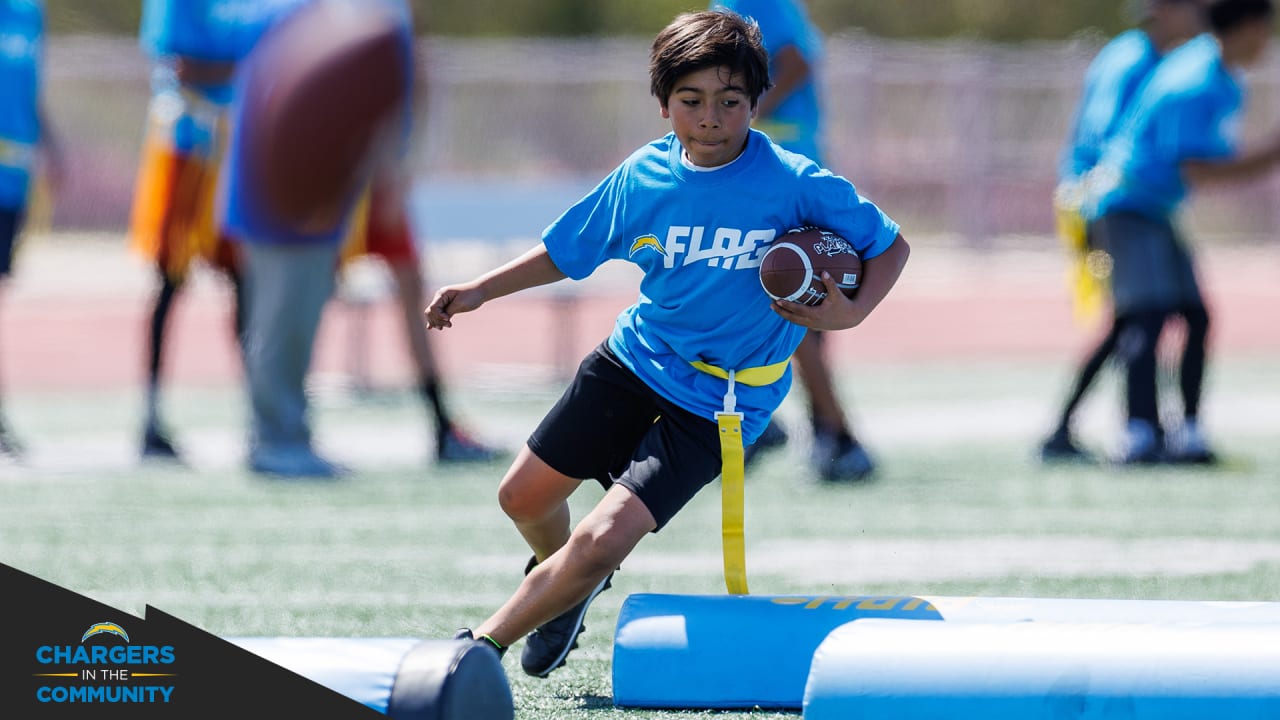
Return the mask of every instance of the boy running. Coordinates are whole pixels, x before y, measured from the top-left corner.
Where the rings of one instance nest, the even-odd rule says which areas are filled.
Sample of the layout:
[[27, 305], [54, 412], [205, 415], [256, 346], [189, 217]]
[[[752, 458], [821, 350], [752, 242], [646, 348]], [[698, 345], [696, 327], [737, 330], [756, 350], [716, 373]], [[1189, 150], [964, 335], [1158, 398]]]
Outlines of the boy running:
[[[644, 270], [638, 301], [620, 313], [611, 336], [583, 361], [572, 384], [521, 449], [499, 487], [499, 502], [534, 552], [525, 578], [512, 597], [486, 621], [458, 635], [483, 640], [501, 651], [525, 635], [523, 671], [542, 678], [561, 665], [576, 642], [589, 601], [609, 585], [614, 570], [647, 533], [659, 531], [702, 488], [722, 473], [721, 439], [715, 416], [725, 410], [741, 413], [741, 444], [754, 442], [791, 386], [789, 360], [808, 329], [837, 330], [858, 326], [890, 292], [910, 252], [896, 224], [845, 180], [778, 146], [751, 126], [761, 94], [771, 86], [759, 28], [733, 13], [708, 11], [681, 15], [655, 37], [650, 56], [651, 90], [673, 132], [639, 149], [543, 232], [542, 243], [522, 256], [467, 283], [441, 288], [425, 312], [430, 327], [447, 329], [458, 315], [513, 292], [567, 278], [582, 279], [607, 260], [628, 260]], [[800, 225], [824, 226], [850, 241], [866, 262], [865, 280], [854, 300], [847, 299], [827, 277], [828, 300], [813, 308], [768, 299], [757, 278], [760, 260], [774, 238]], [[602, 500], [573, 528], [566, 500], [589, 477], [606, 487]]]

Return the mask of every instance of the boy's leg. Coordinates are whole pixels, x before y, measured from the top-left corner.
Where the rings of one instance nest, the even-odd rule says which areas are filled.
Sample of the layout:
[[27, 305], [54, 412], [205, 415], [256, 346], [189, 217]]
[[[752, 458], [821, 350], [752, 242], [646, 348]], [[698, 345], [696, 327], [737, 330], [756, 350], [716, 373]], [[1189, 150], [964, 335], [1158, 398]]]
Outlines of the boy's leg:
[[572, 532], [563, 546], [542, 560], [530, 571], [512, 597], [493, 615], [475, 629], [476, 636], [488, 635], [504, 646], [510, 645], [584, 600], [612, 573], [645, 535], [656, 528], [656, 521], [643, 502], [628, 489], [615, 484]]
[[1128, 420], [1126, 443], [1119, 461], [1125, 463], [1148, 463], [1160, 460], [1160, 448], [1163, 440], [1159, 422], [1156, 373], [1157, 367], [1156, 350], [1160, 332], [1168, 315], [1160, 311], [1145, 311], [1136, 313], [1126, 319], [1125, 328], [1119, 339], [1119, 351], [1126, 364], [1126, 401]]
[[159, 282], [151, 315], [147, 361], [146, 416], [143, 431], [142, 457], [175, 459], [178, 454], [163, 426], [160, 415], [161, 376], [173, 304], [181, 291], [190, 265], [189, 234], [190, 217], [195, 213], [194, 195], [189, 191], [194, 179], [198, 179], [202, 172], [200, 161], [188, 153], [167, 149], [155, 156], [156, 167], [146, 169], [137, 193], [153, 201], [153, 225], [147, 226], [139, 217], [131, 230], [140, 234], [153, 234], [154, 256]]
[[1198, 418], [1207, 358], [1207, 339], [1211, 320], [1204, 305], [1181, 309], [1180, 314], [1186, 319], [1187, 335], [1180, 366], [1180, 388], [1184, 404], [1184, 416], [1193, 421]]
[[512, 521], [533, 552], [536, 560], [541, 562], [557, 551], [568, 541], [570, 534], [570, 516], [567, 499], [580, 486], [582, 481], [564, 475], [553, 469], [524, 445], [498, 488], [499, 504]]
[[1076, 410], [1099, 373], [1114, 351], [1117, 339], [1123, 326], [1119, 319], [1114, 319], [1110, 329], [1081, 367], [1079, 374], [1063, 409], [1058, 428], [1068, 430]]
[[387, 256], [387, 266], [396, 286], [397, 300], [401, 309], [410, 351], [417, 371], [419, 392], [434, 422], [436, 455], [438, 460], [458, 462], [489, 462], [501, 456], [502, 452], [469, 436], [458, 427], [445, 402], [442, 377], [428, 334], [422, 310], [425, 306], [422, 273], [415, 253], [411, 257]]
[[164, 430], [160, 417], [160, 396], [163, 361], [170, 316], [174, 301], [180, 291], [182, 283], [159, 268], [160, 286], [157, 291], [150, 320], [147, 353], [146, 417], [144, 426], [142, 456], [147, 457], [158, 457], [177, 458], [177, 452]]
[[1075, 412], [1105, 364], [1115, 350], [1122, 327], [1121, 318], [1115, 317], [1107, 333], [1087, 357], [1080, 367], [1067, 399], [1062, 409], [1055, 429], [1042, 444], [1040, 450], [1041, 459], [1046, 460], [1081, 458], [1087, 455], [1075, 444], [1071, 431], [1071, 427]]
[[809, 331], [805, 336], [793, 356], [795, 368], [808, 396], [814, 435], [812, 463], [823, 480], [858, 480], [869, 476], [874, 470], [874, 464], [848, 426], [844, 410], [837, 395], [830, 369], [825, 356], [821, 331]]
[[804, 385], [809, 401], [811, 416], [815, 430], [829, 431], [833, 432], [845, 429], [844, 412], [835, 393], [833, 382], [824, 355], [820, 332], [811, 331], [806, 334], [793, 357], [797, 374]]
[[1181, 308], [1177, 313], [1185, 319], [1187, 332], [1180, 364], [1179, 382], [1183, 403], [1183, 420], [1181, 425], [1172, 429], [1165, 443], [1166, 459], [1172, 462], [1211, 464], [1217, 461], [1217, 456], [1211, 449], [1201, 429], [1198, 418], [1207, 356], [1207, 341], [1210, 324], [1207, 309], [1201, 304]]

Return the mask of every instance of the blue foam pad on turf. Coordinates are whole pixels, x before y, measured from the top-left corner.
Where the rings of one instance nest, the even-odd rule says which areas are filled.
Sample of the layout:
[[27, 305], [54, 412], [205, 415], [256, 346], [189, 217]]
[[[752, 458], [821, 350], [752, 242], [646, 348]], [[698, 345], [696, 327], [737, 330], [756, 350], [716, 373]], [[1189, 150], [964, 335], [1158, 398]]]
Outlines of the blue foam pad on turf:
[[622, 707], [667, 708], [765, 708], [800, 709], [812, 653], [831, 630], [858, 617], [896, 617], [929, 620], [942, 619], [927, 601], [906, 597], [817, 598], [800, 596], [700, 596], [633, 594], [625, 600], [618, 617], [613, 656], [613, 688], [615, 705]]
[[1051, 720], [1059, 718], [1147, 720], [1188, 720], [1280, 717], [1280, 625], [1017, 623], [926, 623], [868, 619], [849, 623], [833, 631], [815, 651], [804, 699], [804, 720], [938, 720], [956, 718]]
[[620, 707], [708, 709], [764, 708], [801, 710], [813, 653], [832, 630], [849, 622], [864, 619], [988, 622], [1191, 622], [1280, 625], [1280, 603], [1264, 602], [1234, 603], [1175, 601], [880, 596], [706, 596], [639, 594], [628, 596], [619, 612], [615, 636], [613, 664], [614, 704]]
[[411, 638], [307, 638], [262, 637], [258, 638], [227, 638], [233, 643], [255, 654], [385, 714], [398, 668], [403, 658], [420, 640]]
[[514, 704], [507, 677], [496, 652], [468, 640], [426, 640], [410, 638], [227, 638], [230, 642], [379, 712], [404, 720], [513, 720]]

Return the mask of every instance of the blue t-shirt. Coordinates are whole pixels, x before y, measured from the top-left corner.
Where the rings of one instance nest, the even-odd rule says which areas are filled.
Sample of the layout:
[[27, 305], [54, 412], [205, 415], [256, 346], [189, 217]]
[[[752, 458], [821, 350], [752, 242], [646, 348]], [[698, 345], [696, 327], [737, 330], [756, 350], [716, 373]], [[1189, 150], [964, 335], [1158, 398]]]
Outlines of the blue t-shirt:
[[236, 62], [247, 54], [281, 5], [297, 4], [298, 0], [144, 0], [140, 31], [140, 43], [144, 51], [155, 60], [178, 55], [213, 62]]
[[1135, 29], [1122, 33], [1102, 48], [1085, 72], [1081, 97], [1059, 165], [1059, 180], [1065, 182], [1078, 179], [1098, 162], [1104, 142], [1114, 134], [1127, 108], [1140, 86], [1155, 68], [1161, 57], [1145, 31]]
[[[231, 108], [231, 138], [225, 160], [225, 172], [221, 173], [217, 204], [224, 229], [240, 242], [267, 244], [336, 244], [341, 242], [346, 231], [346, 221], [331, 230], [317, 233], [301, 233], [272, 218], [258, 200], [254, 189], [256, 180], [249, 173], [244, 156], [245, 134], [252, 132], [251, 123], [242, 122], [241, 118], [247, 107], [242, 102], [247, 85], [259, 81], [255, 75], [271, 72], [270, 57], [251, 51], [237, 68]], [[388, 13], [396, 23], [403, 50], [406, 101], [402, 110], [398, 141], [402, 149], [407, 146], [410, 135], [414, 37], [408, 6], [401, 0], [383, 0], [377, 8]], [[276, 11], [268, 21], [270, 28], [263, 34], [264, 42], [296, 11], [319, 0], [275, 0]], [[375, 0], [346, 0], [358, 12], [369, 12]], [[343, 216], [347, 222], [359, 197], [354, 194], [346, 200]]]
[[175, 69], [175, 60], [180, 58], [219, 63], [236, 63], [246, 55], [282, 8], [296, 5], [299, 0], [144, 0], [139, 35], [140, 47], [156, 63], [151, 76], [154, 102], [162, 104], [171, 146], [179, 153], [194, 153], [211, 147], [217, 130], [216, 124], [231, 99], [231, 79], [186, 86], [187, 93], [182, 93]]
[[1116, 210], [1136, 212], [1155, 218], [1169, 217], [1183, 200], [1188, 191], [1180, 170], [1183, 161], [1226, 159], [1237, 153], [1245, 95], [1243, 83], [1223, 63], [1219, 45], [1214, 37], [1205, 33], [1170, 53], [1140, 90], [1116, 135], [1106, 145], [1098, 165], [1090, 176], [1091, 218]]
[[[620, 313], [608, 342], [621, 361], [660, 395], [708, 420], [723, 407], [726, 381], [695, 369], [689, 362], [699, 360], [727, 370], [766, 366], [790, 358], [807, 330], [775, 314], [759, 280], [759, 263], [775, 237], [804, 224], [826, 228], [846, 238], [865, 260], [878, 256], [896, 240], [899, 226], [872, 203], [860, 196], [849, 181], [822, 168], [807, 158], [784, 150], [753, 129], [744, 152], [731, 164], [711, 172], [699, 172], [682, 165], [683, 148], [673, 133], [640, 148], [543, 232], [543, 242], [556, 266], [570, 278], [582, 279], [607, 260], [626, 260], [644, 270], [638, 301]], [[736, 386], [737, 409], [744, 414], [744, 440], [753, 442], [790, 389], [790, 370], [780, 381], [763, 387]]]
[[17, 209], [25, 205], [31, 175], [41, 134], [39, 108], [44, 29], [44, 4], [37, 0], [11, 0], [0, 4], [0, 208]]
[[819, 93], [822, 37], [800, 0], [714, 0], [711, 7], [726, 9], [755, 20], [760, 28], [765, 49], [770, 59], [770, 74], [774, 74], [774, 58], [783, 47], [794, 46], [809, 65], [811, 71], [807, 78], [782, 102], [768, 118], [762, 118], [758, 124], [777, 143], [787, 149], [807, 156], [822, 164], [823, 160], [820, 146], [821, 120]]

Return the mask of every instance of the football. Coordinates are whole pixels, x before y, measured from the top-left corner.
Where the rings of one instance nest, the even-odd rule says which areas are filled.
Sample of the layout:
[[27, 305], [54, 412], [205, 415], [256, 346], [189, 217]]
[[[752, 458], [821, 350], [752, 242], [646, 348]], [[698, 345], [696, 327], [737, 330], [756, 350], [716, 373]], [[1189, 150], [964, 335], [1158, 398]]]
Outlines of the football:
[[307, 5], [285, 18], [262, 38], [247, 58], [242, 100], [244, 156], [264, 210], [288, 227], [304, 232], [323, 231], [341, 222], [342, 215], [379, 163], [387, 162], [396, 139], [404, 134], [413, 52], [397, 19], [392, 14], [362, 7], [359, 3], [320, 2]]
[[829, 274], [847, 297], [853, 297], [861, 281], [862, 260], [849, 241], [834, 233], [810, 225], [791, 230], [775, 240], [762, 259], [760, 267], [760, 281], [767, 294], [774, 300], [787, 300], [810, 306], [819, 305], [826, 297], [826, 288], [821, 279], [823, 270]]

